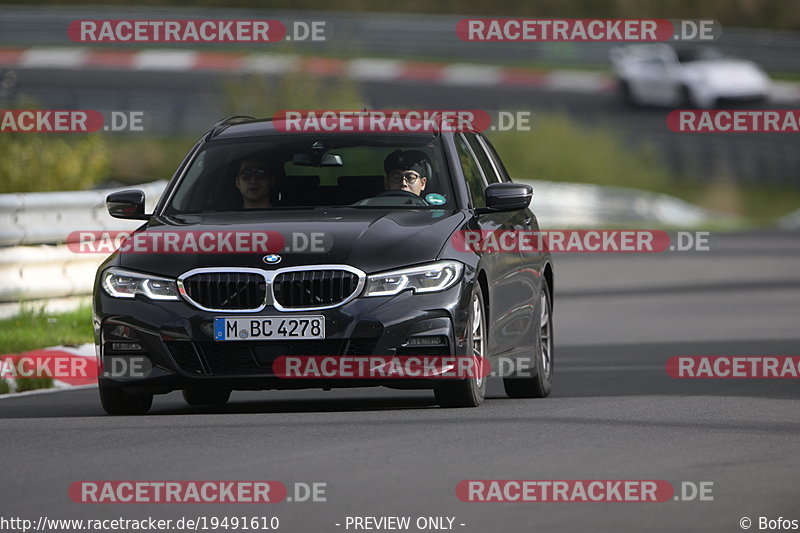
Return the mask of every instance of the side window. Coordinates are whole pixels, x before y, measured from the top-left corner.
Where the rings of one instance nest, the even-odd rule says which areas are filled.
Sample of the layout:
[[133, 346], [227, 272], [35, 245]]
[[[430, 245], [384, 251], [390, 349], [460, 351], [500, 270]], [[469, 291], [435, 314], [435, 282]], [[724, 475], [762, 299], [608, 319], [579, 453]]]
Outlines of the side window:
[[[172, 206], [177, 209], [181, 210], [190, 208], [191, 200], [190, 195], [197, 190], [195, 185], [201, 177], [205, 169], [205, 162], [207, 151], [205, 150], [198, 154], [196, 158], [186, 173], [183, 179], [185, 186], [179, 187], [176, 192], [172, 200]], [[198, 196], [195, 192], [194, 196]]]
[[501, 181], [494, 167], [490, 161], [483, 147], [474, 133], [466, 133], [465, 136], [473, 152], [476, 156], [485, 176], [487, 180], [488, 184], [498, 183]]
[[487, 153], [500, 175], [500, 181], [505, 182], [510, 182], [512, 181], [505, 167], [496, 150], [489, 140], [485, 137], [480, 137], [481, 144], [485, 147]]
[[474, 157], [472, 152], [462, 135], [455, 136], [455, 142], [458, 155], [463, 172], [468, 184], [472, 201], [473, 207], [486, 207], [485, 189], [487, 185], [485, 179], [477, 162]]

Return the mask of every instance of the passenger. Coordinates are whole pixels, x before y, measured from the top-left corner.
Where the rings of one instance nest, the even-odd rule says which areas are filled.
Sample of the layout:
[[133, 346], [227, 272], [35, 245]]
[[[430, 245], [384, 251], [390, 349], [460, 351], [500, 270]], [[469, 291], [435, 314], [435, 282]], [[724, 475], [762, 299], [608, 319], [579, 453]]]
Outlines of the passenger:
[[428, 179], [433, 172], [427, 156], [424, 152], [417, 150], [396, 150], [385, 157], [384, 166], [386, 175], [384, 187], [388, 190], [402, 190], [420, 196], [425, 189]]

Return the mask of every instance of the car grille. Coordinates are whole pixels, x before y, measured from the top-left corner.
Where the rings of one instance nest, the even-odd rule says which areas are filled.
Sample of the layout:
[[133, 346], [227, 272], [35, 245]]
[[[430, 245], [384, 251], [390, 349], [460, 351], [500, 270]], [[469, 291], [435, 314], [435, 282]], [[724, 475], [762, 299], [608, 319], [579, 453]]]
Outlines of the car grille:
[[290, 355], [303, 356], [339, 356], [370, 355], [377, 342], [376, 338], [354, 339], [344, 339], [255, 342], [242, 341], [230, 342], [205, 342], [171, 341], [165, 343], [177, 365], [184, 373], [223, 376], [272, 375], [272, 364], [278, 357]]
[[265, 303], [267, 291], [266, 281], [263, 276], [253, 273], [232, 271], [234, 272], [220, 272], [200, 273], [192, 275], [183, 280], [183, 286], [189, 298], [201, 306], [209, 309], [220, 310], [257, 310]]
[[354, 273], [343, 270], [305, 270], [279, 273], [273, 280], [273, 291], [275, 302], [285, 309], [323, 307], [336, 305], [350, 298], [359, 286], [359, 277]]

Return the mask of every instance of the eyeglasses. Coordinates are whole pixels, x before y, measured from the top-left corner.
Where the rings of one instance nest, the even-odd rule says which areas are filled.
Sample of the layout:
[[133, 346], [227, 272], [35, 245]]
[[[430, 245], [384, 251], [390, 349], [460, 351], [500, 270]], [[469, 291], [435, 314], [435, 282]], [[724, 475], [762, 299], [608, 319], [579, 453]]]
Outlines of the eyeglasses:
[[264, 169], [254, 169], [246, 168], [241, 170], [240, 170], [238, 174], [239, 178], [248, 181], [254, 179], [262, 180], [267, 178], [267, 171]]
[[399, 184], [405, 181], [409, 184], [414, 184], [421, 177], [414, 172], [403, 173], [399, 172], [392, 172], [389, 176], [389, 181], [395, 184]]

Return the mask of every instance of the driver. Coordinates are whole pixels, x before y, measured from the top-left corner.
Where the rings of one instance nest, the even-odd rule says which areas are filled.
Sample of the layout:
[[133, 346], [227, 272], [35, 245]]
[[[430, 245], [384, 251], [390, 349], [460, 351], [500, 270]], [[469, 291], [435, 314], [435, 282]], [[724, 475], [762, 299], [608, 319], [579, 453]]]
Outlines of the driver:
[[260, 208], [269, 208], [274, 206], [274, 191], [276, 182], [283, 174], [282, 168], [279, 164], [270, 163], [266, 160], [256, 157], [242, 159], [235, 181], [235, 185], [242, 197], [244, 209]]
[[386, 176], [384, 185], [387, 190], [401, 190], [420, 196], [432, 172], [431, 165], [426, 154], [418, 150], [396, 150], [385, 157], [384, 166]]

